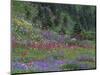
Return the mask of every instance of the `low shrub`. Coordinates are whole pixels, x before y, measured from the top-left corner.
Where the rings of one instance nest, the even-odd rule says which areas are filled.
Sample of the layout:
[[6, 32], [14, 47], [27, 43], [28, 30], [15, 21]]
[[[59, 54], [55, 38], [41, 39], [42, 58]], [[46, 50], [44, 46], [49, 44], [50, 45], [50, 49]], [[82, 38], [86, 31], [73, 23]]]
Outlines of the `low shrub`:
[[82, 37], [83, 35], [84, 39], [91, 40], [95, 40], [96, 39], [96, 35], [95, 37], [96, 33], [95, 32], [89, 31], [85, 31], [83, 32], [82, 33]]
[[63, 64], [61, 68], [64, 70], [75, 70], [80, 69], [80, 66], [77, 64], [64, 64], [64, 66]]

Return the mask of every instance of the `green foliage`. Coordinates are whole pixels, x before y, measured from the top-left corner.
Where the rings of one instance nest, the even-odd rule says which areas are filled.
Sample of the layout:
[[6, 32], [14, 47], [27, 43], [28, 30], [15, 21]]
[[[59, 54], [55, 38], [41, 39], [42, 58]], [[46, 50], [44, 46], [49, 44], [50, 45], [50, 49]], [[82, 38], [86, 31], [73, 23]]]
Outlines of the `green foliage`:
[[14, 18], [13, 20], [12, 29], [13, 33], [16, 37], [18, 40], [26, 39], [29, 38], [29, 34], [31, 33], [32, 29], [32, 25], [26, 21], [22, 19]]
[[92, 31], [86, 31], [82, 32], [83, 37], [86, 39], [90, 40], [94, 40], [95, 42], [96, 37], [96, 33]]
[[14, 18], [13, 20], [12, 31], [14, 32], [11, 32], [15, 35], [13, 36], [16, 36], [17, 40], [29, 40], [29, 39], [33, 41], [40, 41], [41, 39], [40, 30], [36, 29], [36, 27], [33, 28], [32, 24], [27, 22], [28, 21], [18, 18]]
[[[48, 30], [49, 29], [56, 32], [62, 31], [63, 33], [63, 30], [66, 34], [68, 32], [70, 35], [73, 31], [73, 33], [80, 33], [82, 29], [83, 30], [95, 30], [95, 7], [93, 6], [84, 6], [76, 5], [78, 6], [72, 5], [62, 5], [48, 4], [40, 3], [40, 4], [28, 2], [18, 1], [12, 1], [12, 10], [13, 16], [11, 17], [18, 17], [22, 19], [24, 19], [29, 22], [32, 23], [33, 27], [36, 27], [37, 24], [39, 28], [39, 26], [42, 27], [48, 26]], [[75, 24], [76, 22], [77, 24], [77, 25]], [[92, 16], [89, 16], [90, 15]]]
[[75, 24], [73, 28], [73, 34], [80, 34], [82, 30], [81, 29], [80, 24]]
[[[24, 62], [25, 63], [29, 62], [33, 60], [41, 60], [45, 58], [46, 58], [46, 57], [48, 54], [49, 53], [42, 50], [43, 51], [41, 51], [37, 49], [29, 49], [21, 48], [17, 48], [13, 50], [15, 50], [13, 53], [14, 58], [13, 56], [12, 59], [13, 60], [19, 61], [15, 59], [17, 59], [17, 58], [21, 59], [20, 62]], [[23, 52], [24, 54], [26, 51], [27, 54], [23, 56]]]
[[73, 40], [69, 40], [67, 43], [69, 44], [67, 45], [79, 45], [79, 41], [78, 40], [74, 41]]
[[80, 66], [77, 64], [64, 64], [64, 66], [63, 64], [61, 68], [64, 70], [75, 70], [80, 69]]

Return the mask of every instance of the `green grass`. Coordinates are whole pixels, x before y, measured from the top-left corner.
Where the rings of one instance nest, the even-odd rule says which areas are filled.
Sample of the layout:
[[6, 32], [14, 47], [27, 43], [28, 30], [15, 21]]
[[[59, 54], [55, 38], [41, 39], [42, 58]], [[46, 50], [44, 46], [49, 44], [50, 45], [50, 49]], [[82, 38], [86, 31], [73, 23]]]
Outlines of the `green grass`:
[[[46, 57], [47, 53], [44, 51], [43, 51], [36, 49], [31, 49], [27, 50], [28, 49], [22, 49], [22, 50], [19, 48], [14, 50], [16, 51], [12, 53], [13, 58], [25, 58], [23, 59], [27, 58], [26, 59], [28, 58], [32, 60], [37, 60], [44, 59]], [[27, 51], [27, 54], [25, 56], [22, 54], [26, 51]]]
[[[94, 57], [95, 57], [95, 50], [93, 49], [80, 48], [72, 49], [63, 48], [61, 49], [45, 50], [33, 49], [28, 49], [30, 50], [22, 48], [21, 48], [17, 48], [13, 50], [15, 51], [12, 53], [13, 59], [16, 58], [25, 58], [23, 59], [27, 58], [26, 59], [28, 58], [34, 60], [40, 60], [44, 59], [49, 56], [50, 56], [60, 59], [60, 58], [63, 59], [68, 60], [66, 59], [70, 60], [74, 60], [81, 55], [88, 55]], [[26, 51], [27, 51], [27, 54], [24, 56], [21, 55]], [[60, 51], [64, 53], [61, 55], [59, 53]]]

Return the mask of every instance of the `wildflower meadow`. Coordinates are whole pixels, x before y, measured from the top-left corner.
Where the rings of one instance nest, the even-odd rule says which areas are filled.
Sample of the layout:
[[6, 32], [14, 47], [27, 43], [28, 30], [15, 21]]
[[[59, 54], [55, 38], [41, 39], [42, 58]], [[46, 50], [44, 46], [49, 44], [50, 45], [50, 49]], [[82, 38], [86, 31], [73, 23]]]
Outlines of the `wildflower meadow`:
[[96, 8], [95, 6], [85, 5], [77, 5], [65, 4], [45, 3], [22, 1], [18, 1], [12, 0], [11, 10], [12, 14], [10, 15], [12, 15], [11, 20], [12, 18], [11, 29], [11, 49], [12, 47], [11, 54], [11, 73], [14, 74], [29, 73], [48, 72], [67, 71], [79, 70], [83, 70], [96, 69]]

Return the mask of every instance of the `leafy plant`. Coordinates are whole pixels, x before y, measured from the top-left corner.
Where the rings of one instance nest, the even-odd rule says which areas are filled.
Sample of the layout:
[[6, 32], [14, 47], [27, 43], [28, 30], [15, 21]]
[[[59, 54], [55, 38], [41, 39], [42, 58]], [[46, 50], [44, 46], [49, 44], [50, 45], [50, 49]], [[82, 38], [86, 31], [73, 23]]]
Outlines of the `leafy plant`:
[[61, 68], [64, 70], [75, 70], [80, 69], [80, 66], [77, 64], [64, 64], [64, 66], [63, 64]]

